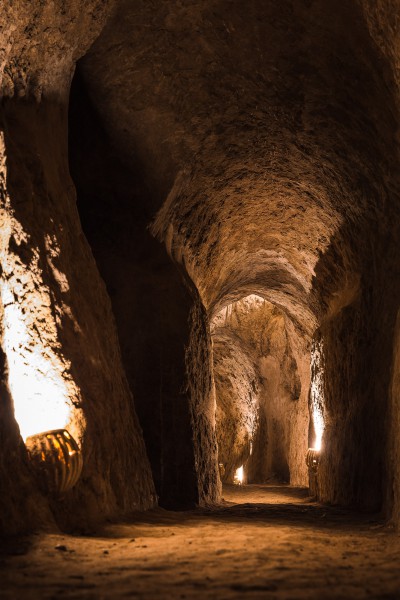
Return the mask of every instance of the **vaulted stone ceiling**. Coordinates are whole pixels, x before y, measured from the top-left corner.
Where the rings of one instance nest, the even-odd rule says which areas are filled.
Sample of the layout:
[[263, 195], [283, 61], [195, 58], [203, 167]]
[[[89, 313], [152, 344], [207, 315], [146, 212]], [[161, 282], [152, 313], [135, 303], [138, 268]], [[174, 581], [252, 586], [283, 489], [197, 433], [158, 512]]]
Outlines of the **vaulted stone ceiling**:
[[[93, 102], [114, 146], [130, 169], [143, 171], [152, 192], [153, 212], [163, 206], [154, 227], [175, 258], [185, 264], [208, 308], [249, 293], [260, 293], [288, 311], [302, 328], [311, 334], [319, 318], [351, 302], [358, 293], [371, 233], [387, 233], [392, 201], [386, 186], [388, 175], [393, 178], [397, 107], [394, 69], [377, 45], [383, 40], [390, 59], [395, 51], [381, 29], [386, 6], [326, 1], [238, 3], [224, 0], [211, 2], [122, 2], [83, 62], [82, 71]], [[372, 39], [368, 26], [380, 39]]]
[[[242, 3], [223, 0], [212, 2], [120, 2], [95, 43], [77, 68], [106, 140], [110, 156], [117, 156], [125, 184], [114, 211], [119, 214], [123, 203], [127, 222], [131, 205], [137, 219], [164, 243], [168, 252], [193, 281], [211, 318], [221, 307], [250, 294], [257, 294], [281, 308], [295, 326], [291, 336], [301, 335], [306, 345], [319, 327], [325, 340], [326, 445], [335, 455], [320, 484], [324, 498], [380, 506], [385, 446], [377, 441], [390, 437], [386, 427], [389, 405], [386, 391], [390, 385], [394, 330], [399, 294], [397, 279], [399, 260], [396, 241], [399, 234], [398, 117], [398, 22], [391, 17], [398, 12], [398, 3], [310, 1], [257, 2]], [[117, 290], [112, 260], [101, 273]], [[92, 212], [101, 193], [102, 183], [92, 198]], [[124, 286], [122, 297], [134, 297], [133, 288]], [[125, 334], [126, 317], [119, 320], [122, 340]], [[88, 153], [97, 153], [96, 142], [86, 145]], [[375, 422], [370, 438], [363, 433]], [[342, 452], [351, 444], [345, 462]], [[100, 239], [91, 246], [104, 247]]]

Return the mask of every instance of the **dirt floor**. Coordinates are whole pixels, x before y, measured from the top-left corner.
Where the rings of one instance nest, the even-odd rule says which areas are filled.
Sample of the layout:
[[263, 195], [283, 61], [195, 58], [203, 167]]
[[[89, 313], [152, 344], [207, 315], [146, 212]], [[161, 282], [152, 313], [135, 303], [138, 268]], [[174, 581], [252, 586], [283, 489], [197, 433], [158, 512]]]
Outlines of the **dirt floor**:
[[80, 537], [64, 535], [40, 534], [4, 545], [0, 566], [0, 599], [89, 599], [139, 598], [155, 600], [186, 598], [227, 599], [288, 599], [363, 598], [400, 599], [400, 536], [370, 515], [358, 515], [337, 508], [322, 506], [309, 501], [306, 490], [284, 486], [251, 485], [224, 489], [224, 505], [217, 508], [187, 512], [171, 512], [160, 509], [138, 514], [132, 522], [109, 525], [97, 535]]

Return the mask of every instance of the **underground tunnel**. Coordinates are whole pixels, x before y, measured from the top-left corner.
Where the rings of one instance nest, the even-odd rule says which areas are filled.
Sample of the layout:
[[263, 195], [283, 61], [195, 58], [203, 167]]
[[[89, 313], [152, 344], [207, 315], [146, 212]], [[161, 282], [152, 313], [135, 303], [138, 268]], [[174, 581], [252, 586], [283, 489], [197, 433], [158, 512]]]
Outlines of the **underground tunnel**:
[[0, 35], [0, 491], [0, 564], [3, 598], [347, 598], [400, 598], [399, 558], [400, 478], [399, 194], [400, 0], [249, 0], [81, 0], [17, 0], [3, 2]]

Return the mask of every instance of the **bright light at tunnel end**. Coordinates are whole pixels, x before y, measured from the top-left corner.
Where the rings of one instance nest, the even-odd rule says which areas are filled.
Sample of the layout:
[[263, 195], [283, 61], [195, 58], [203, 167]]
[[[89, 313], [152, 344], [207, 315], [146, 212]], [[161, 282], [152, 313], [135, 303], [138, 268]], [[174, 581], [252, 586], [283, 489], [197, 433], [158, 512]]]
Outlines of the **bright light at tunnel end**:
[[[57, 317], [54, 315], [52, 293], [44, 281], [40, 249], [36, 247], [15, 215], [10, 199], [3, 184], [7, 182], [7, 168], [3, 158], [6, 157], [4, 135], [0, 131], [0, 182], [4, 194], [0, 208], [0, 219], [2, 223], [0, 230], [0, 297], [2, 309], [1, 345], [7, 358], [8, 368], [8, 382], [14, 408], [15, 418], [19, 425], [21, 436], [25, 438], [50, 430], [62, 429], [69, 424], [71, 415], [71, 399], [77, 397], [78, 389], [69, 374], [70, 364], [62, 354], [57, 321]], [[46, 245], [48, 264], [62, 292], [69, 290], [68, 282], [65, 275], [56, 268], [52, 261], [61, 254], [55, 236], [46, 235]], [[18, 246], [25, 243], [30, 250], [29, 266], [25, 264], [17, 252], [11, 251], [11, 240]]]
[[234, 484], [237, 485], [243, 485], [244, 477], [244, 467], [243, 465], [236, 469], [234, 477]]
[[324, 429], [324, 425], [322, 415], [318, 412], [314, 413], [313, 418], [315, 433], [314, 449], [320, 451], [322, 447], [322, 441]]
[[311, 355], [311, 384], [310, 388], [311, 396], [311, 415], [315, 438], [313, 449], [321, 452], [323, 435], [325, 427], [324, 416], [324, 353], [322, 338], [318, 340], [314, 340]]

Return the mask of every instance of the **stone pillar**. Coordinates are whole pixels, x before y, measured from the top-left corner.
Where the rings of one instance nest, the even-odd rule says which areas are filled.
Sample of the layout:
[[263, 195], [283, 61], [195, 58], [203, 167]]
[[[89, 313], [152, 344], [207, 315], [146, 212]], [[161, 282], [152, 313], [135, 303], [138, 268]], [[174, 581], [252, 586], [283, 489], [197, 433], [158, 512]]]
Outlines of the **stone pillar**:
[[[67, 154], [66, 106], [54, 101], [30, 101], [14, 99], [4, 101], [2, 115], [3, 147], [1, 213], [2, 222], [0, 255], [2, 271], [1, 285], [4, 313], [3, 346], [10, 362], [10, 382], [15, 404], [18, 396], [30, 395], [30, 387], [38, 383], [38, 394], [33, 394], [29, 402], [35, 402], [41, 387], [46, 389], [42, 399], [50, 411], [55, 402], [67, 407], [69, 429], [82, 445], [84, 468], [80, 483], [61, 501], [53, 502], [52, 508], [62, 526], [75, 526], [111, 515], [154, 506], [155, 498], [151, 476], [129, 389], [120, 359], [120, 351], [109, 300], [89, 247], [83, 235], [76, 207], [74, 187], [69, 177]], [[28, 369], [28, 382], [24, 389], [17, 389], [21, 369]]]

